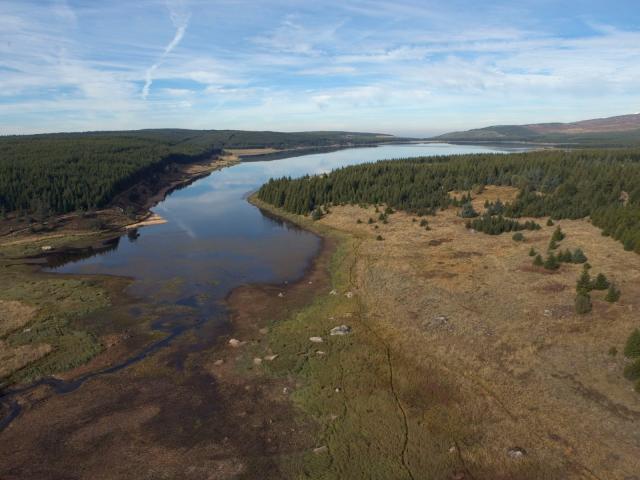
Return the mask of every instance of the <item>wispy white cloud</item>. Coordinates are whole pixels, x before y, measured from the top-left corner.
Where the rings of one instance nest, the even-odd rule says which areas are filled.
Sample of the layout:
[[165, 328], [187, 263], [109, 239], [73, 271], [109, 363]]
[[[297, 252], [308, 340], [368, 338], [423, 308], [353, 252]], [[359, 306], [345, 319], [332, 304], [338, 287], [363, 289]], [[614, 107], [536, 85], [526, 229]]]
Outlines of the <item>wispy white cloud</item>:
[[171, 41], [164, 49], [161, 56], [145, 73], [145, 83], [142, 90], [142, 98], [146, 100], [149, 94], [151, 86], [153, 82], [153, 76], [155, 72], [165, 60], [168, 55], [175, 49], [182, 40], [187, 29], [190, 17], [190, 13], [185, 12], [183, 4], [177, 4], [174, 2], [166, 2], [170, 13], [170, 18], [172, 23], [176, 29], [175, 33]]
[[572, 17], [570, 28], [566, 28], [566, 18], [543, 16], [525, 0], [512, 7], [504, 0], [488, 0], [480, 5], [469, 0], [457, 0], [455, 9], [434, 0], [328, 0], [321, 3], [298, 0], [218, 0], [214, 9], [207, 0], [174, 1], [154, 0], [103, 3], [56, 0], [5, 0], [0, 8], [0, 133], [80, 129], [174, 126], [200, 128], [315, 129], [370, 129], [401, 133], [421, 129], [426, 133], [497, 123], [566, 120], [636, 111], [640, 102], [637, 80], [640, 76], [640, 30], [624, 17], [634, 15], [633, 10], [614, 18], [597, 14]]

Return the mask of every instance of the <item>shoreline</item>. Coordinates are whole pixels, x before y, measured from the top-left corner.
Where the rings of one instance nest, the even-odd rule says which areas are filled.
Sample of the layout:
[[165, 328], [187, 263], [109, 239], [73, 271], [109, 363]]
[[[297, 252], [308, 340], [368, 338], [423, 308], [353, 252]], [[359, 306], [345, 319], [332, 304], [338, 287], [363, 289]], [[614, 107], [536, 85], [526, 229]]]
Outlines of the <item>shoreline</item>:
[[[52, 216], [44, 221], [32, 223], [15, 230], [8, 220], [0, 223], [0, 248], [5, 246], [39, 244], [52, 239], [56, 245], [66, 237], [71, 241], [70, 251], [77, 248], [88, 248], [97, 242], [104, 242], [123, 235], [129, 230], [150, 225], [165, 223], [164, 219], [150, 210], [176, 190], [183, 188], [215, 171], [238, 164], [240, 160], [234, 155], [215, 156], [215, 158], [184, 165], [178, 165], [178, 170], [167, 174], [161, 179], [162, 186], [153, 190], [144, 179], [115, 196], [108, 207], [89, 213], [75, 212]], [[41, 256], [49, 252], [64, 253], [65, 248], [57, 248], [51, 245], [42, 245]], [[141, 200], [133, 201], [128, 198], [133, 195], [141, 197]], [[33, 257], [34, 251], [25, 253], [24, 257]], [[135, 212], [135, 217], [125, 211], [131, 209]], [[14, 260], [21, 257], [13, 255]]]

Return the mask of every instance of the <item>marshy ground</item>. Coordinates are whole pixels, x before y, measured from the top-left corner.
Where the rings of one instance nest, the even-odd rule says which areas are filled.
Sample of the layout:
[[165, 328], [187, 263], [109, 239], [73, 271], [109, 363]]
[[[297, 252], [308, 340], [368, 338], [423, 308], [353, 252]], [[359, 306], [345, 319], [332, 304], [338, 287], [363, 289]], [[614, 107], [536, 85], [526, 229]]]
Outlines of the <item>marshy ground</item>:
[[[231, 322], [206, 324], [183, 334], [165, 348], [114, 374], [95, 377], [71, 394], [55, 395], [44, 385], [22, 397], [23, 412], [0, 436], [0, 478], [33, 478], [154, 478], [217, 479], [235, 478], [514, 479], [633, 479], [638, 473], [640, 397], [622, 375], [625, 360], [617, 353], [636, 324], [640, 297], [640, 259], [585, 221], [558, 221], [566, 235], [559, 248], [583, 248], [595, 273], [604, 272], [623, 291], [619, 303], [605, 303], [604, 292], [592, 292], [593, 312], [578, 317], [574, 312], [575, 284], [582, 266], [566, 264], [552, 273], [531, 266], [530, 247], [544, 253], [555, 226], [525, 233], [525, 242], [514, 242], [509, 234], [494, 236], [468, 231], [453, 208], [428, 218], [430, 231], [406, 213], [396, 212], [383, 224], [372, 207], [341, 206], [316, 222], [295, 215], [287, 218], [323, 235], [324, 247], [304, 278], [295, 284], [243, 286], [233, 291], [226, 302]], [[148, 327], [164, 315], [191, 321], [189, 306], [142, 304], [120, 293], [126, 286], [126, 279], [41, 274], [21, 265], [20, 281], [7, 280], [0, 299], [21, 323], [10, 328], [20, 332], [46, 311], [70, 311], [101, 291], [106, 300], [90, 312], [79, 313], [66, 324], [89, 330], [101, 349], [91, 362], [63, 374], [68, 379], [124, 359], [165, 335]], [[509, 200], [516, 191], [489, 187], [473, 201], [480, 212], [485, 200]], [[26, 297], [20, 282], [39, 282], [40, 297]], [[352, 328], [348, 335], [330, 335], [330, 329], [343, 324]]]

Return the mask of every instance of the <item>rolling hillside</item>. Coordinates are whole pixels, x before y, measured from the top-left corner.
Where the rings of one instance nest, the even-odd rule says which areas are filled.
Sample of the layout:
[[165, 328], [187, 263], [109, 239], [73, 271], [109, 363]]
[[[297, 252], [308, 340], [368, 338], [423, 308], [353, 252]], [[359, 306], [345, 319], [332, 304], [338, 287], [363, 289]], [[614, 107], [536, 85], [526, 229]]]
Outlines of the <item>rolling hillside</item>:
[[550, 123], [515, 125], [499, 125], [465, 131], [448, 133], [437, 137], [434, 139], [458, 142], [523, 142], [546, 143], [567, 145], [608, 146], [627, 146], [640, 144], [640, 114], [632, 114], [605, 118], [593, 119], [569, 123]]

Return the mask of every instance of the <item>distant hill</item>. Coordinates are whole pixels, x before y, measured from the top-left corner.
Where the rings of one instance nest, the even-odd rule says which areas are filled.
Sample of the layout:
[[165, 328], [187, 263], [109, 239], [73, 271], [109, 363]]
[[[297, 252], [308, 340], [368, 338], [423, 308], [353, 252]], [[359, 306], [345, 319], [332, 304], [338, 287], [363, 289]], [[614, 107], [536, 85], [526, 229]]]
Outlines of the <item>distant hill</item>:
[[545, 143], [568, 145], [603, 146], [621, 146], [640, 145], [640, 113], [619, 116], [586, 120], [568, 123], [550, 123], [515, 125], [499, 125], [465, 131], [448, 133], [434, 138], [434, 139], [457, 142], [522, 142]]

